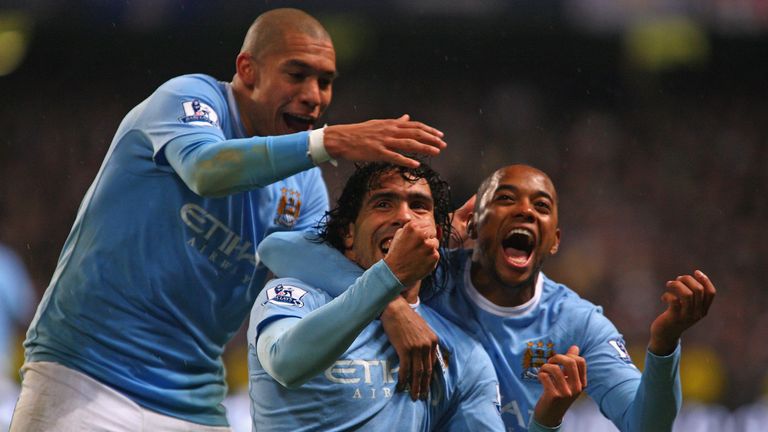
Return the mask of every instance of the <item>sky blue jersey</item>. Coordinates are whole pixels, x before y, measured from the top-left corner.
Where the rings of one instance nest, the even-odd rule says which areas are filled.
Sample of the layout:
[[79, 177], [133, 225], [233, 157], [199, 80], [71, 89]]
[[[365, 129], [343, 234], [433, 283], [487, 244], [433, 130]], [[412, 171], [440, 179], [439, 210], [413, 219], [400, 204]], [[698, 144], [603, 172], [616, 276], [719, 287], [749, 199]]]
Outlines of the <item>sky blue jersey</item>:
[[[290, 317], [301, 318], [328, 303], [333, 298], [324, 292], [295, 279], [278, 279], [269, 282], [254, 306], [248, 331], [251, 408], [254, 431], [331, 431], [354, 430], [379, 431], [385, 430], [402, 431], [503, 431], [498, 409], [497, 382], [490, 360], [480, 344], [426, 306], [420, 305], [415, 309], [440, 337], [445, 368], [437, 366], [428, 401], [412, 401], [407, 392], [394, 392], [399, 368], [396, 352], [389, 342], [380, 322], [376, 320], [367, 325], [344, 354], [322, 373], [297, 388], [287, 389], [269, 375], [259, 360], [256, 345], [260, 331], [275, 320]], [[345, 325], [347, 316], [336, 314], [325, 319], [337, 319], [339, 327]], [[307, 352], [298, 356], [312, 356], [312, 347], [307, 347]]]
[[[472, 284], [470, 274], [471, 250], [442, 251], [447, 257], [449, 265], [440, 269], [446, 276], [446, 287], [424, 301], [440, 314], [461, 327], [481, 343], [490, 356], [498, 375], [501, 391], [502, 418], [509, 431], [528, 431], [533, 409], [543, 389], [537, 378], [539, 367], [556, 353], [565, 353], [571, 345], [578, 345], [587, 364], [588, 384], [586, 391], [597, 403], [604, 415], [610, 419], [623, 431], [669, 431], [682, 402], [679, 375], [680, 346], [669, 356], [657, 356], [647, 351], [644, 373], [640, 372], [633, 364], [625, 348], [623, 338], [612, 323], [602, 313], [602, 308], [582, 299], [572, 290], [540, 274], [533, 298], [525, 304], [514, 307], [499, 307], [480, 295]], [[354, 283], [362, 271], [329, 246], [306, 240], [305, 235], [285, 233], [268, 237], [260, 247], [260, 253], [266, 265], [277, 275], [296, 277], [309, 281], [324, 280], [330, 293], [336, 295]], [[312, 271], [293, 264], [298, 262], [315, 262]]]
[[[271, 231], [310, 229], [328, 208], [327, 192], [319, 170], [306, 158], [307, 132], [280, 137], [246, 137], [230, 85], [204, 75], [188, 75], [169, 80], [126, 115], [118, 129], [97, 176], [84, 197], [50, 283], [26, 336], [26, 361], [53, 361], [82, 372], [122, 393], [148, 409], [204, 425], [227, 425], [221, 402], [226, 392], [221, 355], [225, 345], [240, 327], [264, 282], [266, 270], [259, 262], [255, 247]], [[246, 181], [236, 187], [243, 190], [218, 198], [205, 198], [191, 191], [172, 166], [183, 166], [192, 151], [216, 149], [236, 143], [260, 155], [243, 175]], [[210, 160], [211, 164], [226, 164], [226, 158]], [[166, 154], [172, 143], [176, 152]], [[281, 176], [281, 172], [299, 173]]]

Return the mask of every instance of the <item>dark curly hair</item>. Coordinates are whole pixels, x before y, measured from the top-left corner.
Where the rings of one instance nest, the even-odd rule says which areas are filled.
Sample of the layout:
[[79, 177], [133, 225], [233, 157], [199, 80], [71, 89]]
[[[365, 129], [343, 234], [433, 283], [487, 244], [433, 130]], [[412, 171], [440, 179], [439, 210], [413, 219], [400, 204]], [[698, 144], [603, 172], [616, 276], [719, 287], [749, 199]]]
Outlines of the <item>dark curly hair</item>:
[[[450, 186], [428, 165], [421, 160], [418, 168], [409, 168], [385, 162], [375, 162], [356, 164], [356, 170], [347, 181], [335, 207], [326, 214], [317, 225], [318, 241], [326, 241], [341, 252], [345, 252], [344, 240], [349, 224], [355, 222], [367, 193], [380, 185], [381, 178], [386, 174], [396, 172], [406, 181], [414, 183], [422, 179], [426, 180], [430, 188], [434, 204], [433, 213], [436, 225], [442, 230], [441, 246], [446, 247], [451, 234], [451, 207]], [[434, 288], [434, 271], [432, 276], [424, 280], [426, 287]], [[441, 265], [443, 259], [441, 254]]]

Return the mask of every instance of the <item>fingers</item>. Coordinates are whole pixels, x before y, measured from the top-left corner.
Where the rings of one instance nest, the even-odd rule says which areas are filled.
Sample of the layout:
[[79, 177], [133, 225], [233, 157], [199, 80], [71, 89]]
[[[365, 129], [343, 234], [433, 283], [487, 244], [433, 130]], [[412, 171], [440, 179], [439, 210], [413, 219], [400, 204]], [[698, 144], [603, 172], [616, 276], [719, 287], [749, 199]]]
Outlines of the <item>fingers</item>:
[[399, 392], [403, 391], [410, 386], [409, 385], [408, 382], [411, 376], [411, 360], [410, 355], [399, 355], [400, 365], [398, 373], [398, 380], [396, 386], [396, 391]]
[[581, 384], [583, 388], [587, 388], [587, 369], [586, 360], [582, 357], [579, 356], [580, 350], [578, 346], [574, 345], [567, 350], [566, 356], [573, 358], [576, 363]]
[[421, 354], [421, 359], [423, 363], [423, 370], [420, 381], [419, 386], [420, 393], [419, 398], [426, 401], [428, 394], [429, 390], [429, 386], [432, 374], [432, 368], [434, 364], [433, 359], [433, 355], [434, 349], [431, 347], [423, 347]]
[[[549, 359], [547, 364], [552, 365], [557, 367], [559, 374], [554, 374], [554, 372], [549, 372], [553, 376], [556, 387], [560, 388], [565, 385], [568, 391], [562, 390], [562, 395], [569, 396], [580, 393], [586, 384], [586, 364], [585, 360], [577, 355], [572, 354], [568, 355], [558, 354]], [[559, 381], [562, 376], [563, 383]], [[579, 352], [577, 347], [576, 352]]]
[[573, 390], [566, 375], [559, 365], [551, 363], [546, 363], [540, 368], [538, 377], [540, 381], [545, 388], [553, 397], [562, 398], [569, 398], [575, 395]]
[[716, 290], [714, 286], [709, 277], [700, 270], [697, 270], [694, 272], [694, 276], [698, 282], [702, 284], [704, 288], [704, 294], [703, 298], [704, 308], [704, 314], [706, 315], [713, 301], [716, 294]]

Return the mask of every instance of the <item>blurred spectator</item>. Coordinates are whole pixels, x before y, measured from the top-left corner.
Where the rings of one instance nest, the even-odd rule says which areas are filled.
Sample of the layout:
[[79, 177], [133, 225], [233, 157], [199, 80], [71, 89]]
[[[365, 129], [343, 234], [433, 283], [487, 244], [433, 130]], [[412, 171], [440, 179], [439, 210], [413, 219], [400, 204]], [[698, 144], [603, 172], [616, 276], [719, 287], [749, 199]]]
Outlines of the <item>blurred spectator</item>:
[[19, 390], [17, 381], [14, 377], [16, 371], [12, 370], [15, 365], [16, 355], [20, 350], [20, 343], [19, 332], [28, 325], [34, 303], [35, 294], [25, 266], [19, 257], [9, 248], [0, 244], [0, 430], [7, 430]]

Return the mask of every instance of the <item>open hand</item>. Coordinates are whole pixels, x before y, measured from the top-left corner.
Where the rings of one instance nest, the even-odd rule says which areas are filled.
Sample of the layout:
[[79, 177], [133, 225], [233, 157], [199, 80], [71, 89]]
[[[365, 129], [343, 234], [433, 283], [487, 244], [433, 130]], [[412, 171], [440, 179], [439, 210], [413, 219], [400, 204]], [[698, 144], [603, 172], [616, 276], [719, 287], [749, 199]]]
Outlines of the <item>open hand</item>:
[[407, 114], [395, 119], [370, 120], [362, 123], [326, 126], [324, 133], [324, 144], [327, 152], [332, 158], [353, 161], [383, 161], [414, 168], [419, 166], [419, 162], [402, 154], [407, 153], [428, 156], [437, 156], [447, 145], [442, 138], [444, 134], [440, 131], [423, 123], [414, 121]]

